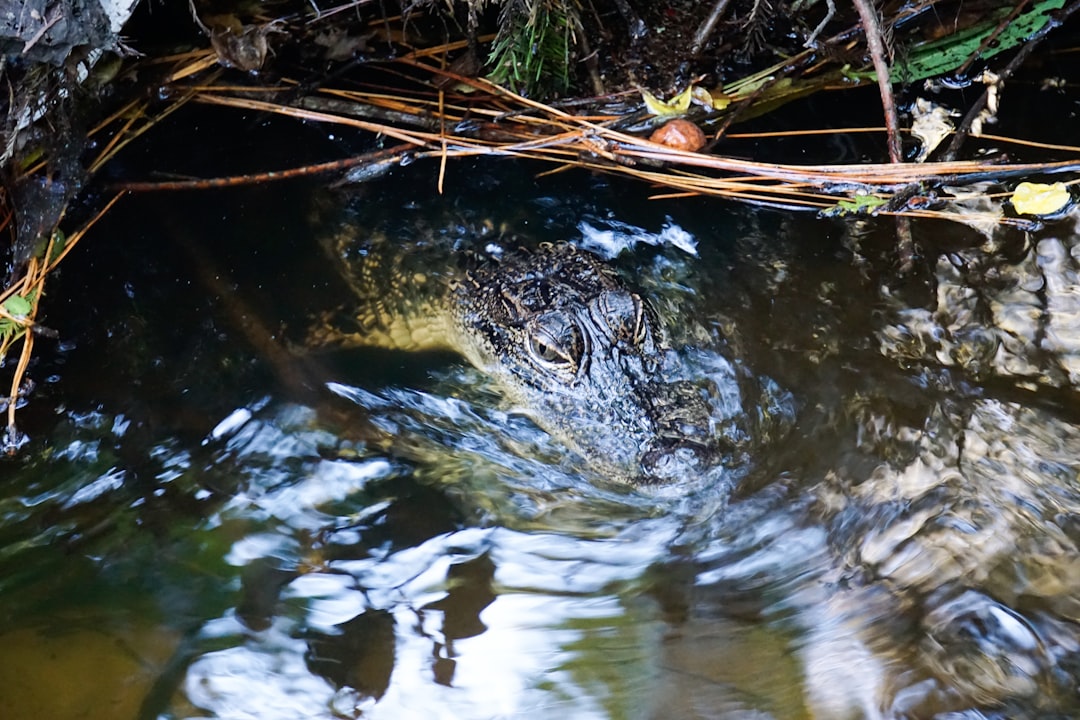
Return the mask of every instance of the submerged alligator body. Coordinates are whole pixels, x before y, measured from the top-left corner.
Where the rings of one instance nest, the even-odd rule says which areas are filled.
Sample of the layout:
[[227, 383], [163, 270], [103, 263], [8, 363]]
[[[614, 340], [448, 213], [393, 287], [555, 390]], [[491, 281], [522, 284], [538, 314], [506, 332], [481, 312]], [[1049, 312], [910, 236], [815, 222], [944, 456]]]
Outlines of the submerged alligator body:
[[331, 239], [329, 249], [344, 269], [345, 277], [361, 300], [358, 311], [317, 333], [316, 342], [417, 350], [450, 348], [494, 379], [513, 407], [581, 456], [592, 469], [607, 478], [642, 484], [668, 482], [716, 465], [723, 449], [709, 408], [707, 387], [684, 380], [670, 380], [669, 366], [674, 360], [656, 313], [642, 296], [625, 285], [616, 272], [595, 255], [565, 243], [546, 243], [530, 249], [490, 244], [481, 252], [454, 248], [402, 248], [382, 237], [359, 241], [344, 234]]

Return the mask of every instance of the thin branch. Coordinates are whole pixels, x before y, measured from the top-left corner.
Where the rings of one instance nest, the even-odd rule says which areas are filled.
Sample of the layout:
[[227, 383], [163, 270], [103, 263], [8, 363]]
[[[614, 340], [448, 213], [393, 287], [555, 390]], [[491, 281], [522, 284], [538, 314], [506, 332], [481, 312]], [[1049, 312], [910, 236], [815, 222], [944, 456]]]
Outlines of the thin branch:
[[[885, 120], [888, 150], [890, 161], [895, 164], [902, 164], [903, 160], [899, 129], [899, 122], [892, 90], [890, 66], [885, 54], [884, 38], [877, 11], [873, 6], [871, 0], [853, 0], [859, 14], [877, 78]], [[896, 216], [897, 250], [899, 260], [899, 273], [906, 274], [913, 270], [915, 251], [910, 222], [906, 217]]]
[[691, 47], [691, 55], [695, 57], [699, 55], [712, 33], [718, 21], [722, 17], [731, 1], [729, 0], [716, 0], [707, 18], [701, 25], [695, 34]]
[[892, 163], [902, 163], [902, 155], [899, 131], [899, 123], [892, 91], [890, 67], [886, 55], [879, 15], [870, 0], [853, 0], [860, 17], [868, 47], [877, 78], [885, 119], [889, 157]]
[[40, 41], [47, 31], [63, 17], [62, 6], [56, 6], [42, 25], [28, 41], [24, 45], [22, 52], [24, 56], [35, 45]]
[[114, 185], [115, 190], [133, 192], [195, 190], [201, 190], [242, 186], [336, 172], [364, 165], [398, 161], [416, 148], [410, 144], [400, 144], [388, 148], [349, 158], [290, 169], [226, 177], [167, 181], [130, 182]]

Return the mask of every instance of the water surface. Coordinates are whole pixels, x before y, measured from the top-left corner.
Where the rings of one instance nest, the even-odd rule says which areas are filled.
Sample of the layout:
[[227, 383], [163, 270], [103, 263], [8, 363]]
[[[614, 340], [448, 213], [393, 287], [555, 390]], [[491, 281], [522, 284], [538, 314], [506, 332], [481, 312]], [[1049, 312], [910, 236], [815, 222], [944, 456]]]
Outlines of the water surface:
[[460, 164], [445, 196], [432, 194], [430, 168], [405, 167], [359, 192], [356, 233], [385, 232], [408, 242], [497, 236], [506, 227], [530, 241], [563, 239], [600, 252], [656, 305], [674, 339], [683, 372], [714, 380], [717, 418], [740, 417], [741, 452], [719, 471], [674, 487], [640, 490], [606, 480], [505, 403], [485, 378], [451, 353], [413, 355], [362, 349], [312, 355], [298, 347], [315, 317], [350, 300], [307, 212], [318, 186], [288, 185], [207, 195], [129, 198], [99, 228], [57, 286], [48, 318], [65, 340], [33, 370], [44, 383], [22, 419], [33, 440], [7, 467], [0, 508], [0, 713], [5, 718], [625, 718], [1062, 717], [1076, 714], [1080, 608], [1077, 365], [1077, 245], [1073, 217], [1028, 236], [1011, 230], [990, 236], [941, 222], [914, 225], [925, 259], [915, 277], [896, 280], [889, 221], [834, 221], [697, 200], [649, 202], [647, 189], [594, 176], [535, 178], [527, 165]]

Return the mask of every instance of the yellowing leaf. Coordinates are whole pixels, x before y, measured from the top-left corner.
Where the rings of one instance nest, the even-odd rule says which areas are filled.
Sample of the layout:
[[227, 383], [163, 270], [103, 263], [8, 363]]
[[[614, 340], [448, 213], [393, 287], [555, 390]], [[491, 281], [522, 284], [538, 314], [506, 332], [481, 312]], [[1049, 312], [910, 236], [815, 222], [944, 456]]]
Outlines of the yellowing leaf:
[[690, 89], [691, 91], [692, 101], [708, 109], [712, 109], [713, 105], [713, 97], [709, 90], [701, 86], [696, 85], [692, 85]]
[[912, 117], [911, 133], [920, 140], [921, 145], [915, 162], [924, 162], [928, 156], [954, 129], [954, 125], [951, 119], [961, 113], [943, 107], [923, 98], [918, 98], [911, 109]]
[[1071, 196], [1066, 186], [1062, 183], [1046, 184], [1023, 182], [1018, 185], [1013, 193], [1012, 202], [1017, 213], [1031, 215], [1046, 215], [1053, 214], [1061, 210], [1069, 203]]
[[693, 87], [689, 87], [670, 100], [666, 101], [661, 100], [643, 88], [639, 88], [644, 102], [648, 110], [653, 114], [659, 116], [673, 116], [685, 114], [689, 109], [692, 97]]
[[695, 102], [709, 110], [723, 110], [730, 104], [731, 98], [723, 92], [722, 88], [718, 88], [712, 91], [700, 86], [695, 85], [691, 87], [692, 99]]

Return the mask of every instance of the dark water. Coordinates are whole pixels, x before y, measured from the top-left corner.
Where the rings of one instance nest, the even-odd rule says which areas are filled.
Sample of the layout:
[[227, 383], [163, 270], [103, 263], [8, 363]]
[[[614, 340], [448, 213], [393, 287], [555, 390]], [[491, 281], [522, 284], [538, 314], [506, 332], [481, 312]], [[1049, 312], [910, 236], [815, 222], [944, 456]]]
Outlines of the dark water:
[[1073, 216], [1030, 236], [1012, 230], [987, 236], [959, 224], [915, 223], [923, 258], [915, 277], [895, 279], [890, 221], [830, 221], [703, 200], [649, 202], [646, 188], [570, 173], [538, 180], [529, 165], [452, 164], [445, 196], [435, 196], [433, 167], [405, 167], [359, 192], [358, 233], [384, 231], [405, 243], [496, 232], [502, 224], [531, 241], [564, 239], [598, 248], [627, 248], [611, 262], [658, 306], [687, 366], [738, 390], [715, 399], [720, 416], [739, 408], [749, 420], [743, 454], [715, 478], [646, 492], [608, 482], [505, 404], [484, 378], [453, 355], [354, 350], [311, 356], [297, 347], [315, 317], [349, 299], [308, 218], [313, 184], [128, 199], [98, 227], [51, 290], [48, 318], [64, 339], [33, 368], [41, 387], [21, 419], [33, 442], [5, 464], [0, 506], [0, 718], [649, 718], [1068, 717], [1080, 712], [1080, 485], [1078, 244]]

